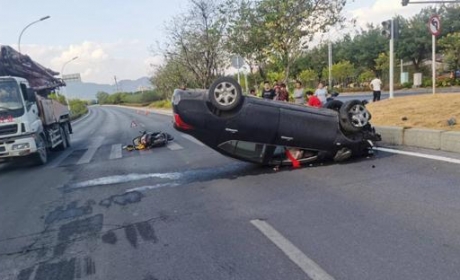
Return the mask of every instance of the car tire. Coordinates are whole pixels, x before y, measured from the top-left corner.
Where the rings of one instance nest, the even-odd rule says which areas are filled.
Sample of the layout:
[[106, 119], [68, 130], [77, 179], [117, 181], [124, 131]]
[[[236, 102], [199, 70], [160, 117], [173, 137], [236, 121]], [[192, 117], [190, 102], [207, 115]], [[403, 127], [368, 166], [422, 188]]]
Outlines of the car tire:
[[358, 100], [352, 100], [344, 103], [339, 112], [340, 123], [342, 127], [345, 131], [354, 133], [355, 132], [359, 132], [368, 124], [370, 119], [371, 119], [371, 115], [362, 102]]
[[343, 106], [343, 102], [339, 100], [331, 100], [324, 104], [323, 107], [329, 109], [339, 112], [342, 106]]
[[239, 84], [235, 79], [228, 77], [222, 77], [213, 82], [209, 90], [209, 98], [213, 106], [218, 109], [222, 111], [230, 111], [236, 108], [241, 102], [243, 98], [241, 86]]

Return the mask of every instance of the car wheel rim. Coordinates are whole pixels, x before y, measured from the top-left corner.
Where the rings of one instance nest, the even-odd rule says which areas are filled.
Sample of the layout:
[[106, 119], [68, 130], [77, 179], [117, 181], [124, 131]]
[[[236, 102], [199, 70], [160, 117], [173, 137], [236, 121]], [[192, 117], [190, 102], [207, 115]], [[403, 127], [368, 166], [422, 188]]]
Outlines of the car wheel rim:
[[354, 127], [363, 127], [368, 124], [370, 117], [370, 115], [367, 109], [362, 105], [356, 105], [351, 108], [349, 112], [351, 116], [351, 121]]
[[215, 90], [214, 91], [214, 96], [216, 101], [221, 105], [225, 106], [229, 106], [233, 104], [236, 100], [237, 96], [237, 90], [235, 86], [230, 83], [226, 82], [225, 82], [218, 84]]

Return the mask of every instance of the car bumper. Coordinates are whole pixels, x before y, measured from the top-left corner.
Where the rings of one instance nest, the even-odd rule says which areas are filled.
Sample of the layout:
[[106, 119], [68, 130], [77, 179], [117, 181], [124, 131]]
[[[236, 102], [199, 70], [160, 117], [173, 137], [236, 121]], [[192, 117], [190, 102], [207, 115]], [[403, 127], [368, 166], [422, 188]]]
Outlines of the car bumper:
[[5, 142], [1, 142], [4, 140], [0, 140], [0, 154], [0, 158], [21, 157], [37, 152], [37, 149], [35, 139], [31, 136], [25, 138], [9, 139]]

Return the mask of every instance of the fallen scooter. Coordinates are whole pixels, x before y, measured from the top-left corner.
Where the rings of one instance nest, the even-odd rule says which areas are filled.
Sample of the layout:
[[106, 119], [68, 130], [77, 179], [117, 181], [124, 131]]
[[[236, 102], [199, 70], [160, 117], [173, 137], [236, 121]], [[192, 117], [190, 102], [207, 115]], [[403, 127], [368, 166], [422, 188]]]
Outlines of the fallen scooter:
[[173, 136], [167, 133], [163, 132], [154, 132], [140, 131], [141, 135], [134, 138], [132, 142], [134, 144], [125, 146], [124, 148], [129, 151], [136, 150], [140, 150], [151, 149], [157, 147], [161, 147], [167, 145], [168, 142], [175, 140]]

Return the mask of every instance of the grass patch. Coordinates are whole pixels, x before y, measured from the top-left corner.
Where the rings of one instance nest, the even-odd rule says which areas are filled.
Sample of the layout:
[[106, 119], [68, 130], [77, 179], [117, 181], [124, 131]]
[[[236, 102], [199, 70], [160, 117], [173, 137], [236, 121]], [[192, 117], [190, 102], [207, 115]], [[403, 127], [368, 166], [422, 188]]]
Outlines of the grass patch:
[[147, 107], [151, 108], [170, 109], [172, 108], [172, 104], [170, 100], [159, 100], [161, 101], [156, 101], [152, 103]]
[[[392, 99], [388, 99], [366, 105], [372, 116], [371, 124], [381, 126], [395, 126], [444, 130], [456, 131], [460, 131], [460, 92], [453, 94], [428, 94], [412, 96], [399, 97]], [[450, 126], [447, 121], [455, 117], [457, 124]]]

